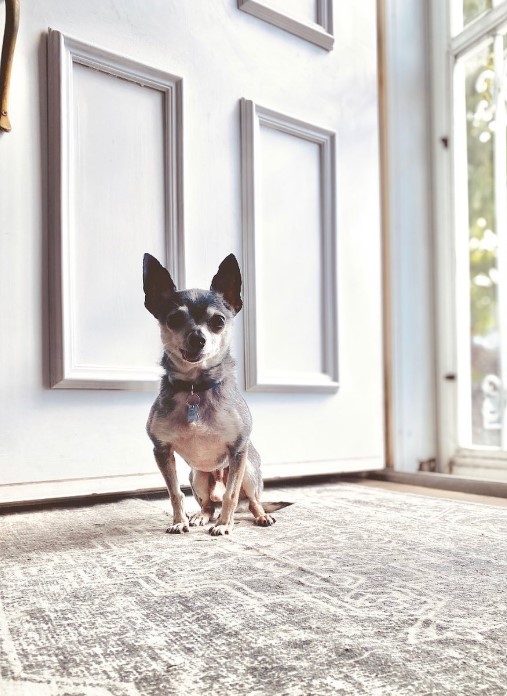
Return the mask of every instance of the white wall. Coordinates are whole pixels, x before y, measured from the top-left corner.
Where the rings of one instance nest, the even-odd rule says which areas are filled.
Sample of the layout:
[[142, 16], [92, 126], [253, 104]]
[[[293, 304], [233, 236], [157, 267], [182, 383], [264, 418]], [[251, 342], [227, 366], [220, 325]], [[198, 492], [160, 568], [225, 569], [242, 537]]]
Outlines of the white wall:
[[[272, 461], [286, 463], [287, 474], [304, 471], [310, 455], [332, 468], [342, 458], [351, 469], [383, 463], [379, 199], [377, 82], [375, 1], [335, 5], [336, 43], [332, 53], [237, 10], [237, 1], [116, 2], [112, 0], [49, 0], [24, 3], [10, 89], [12, 133], [0, 135], [0, 483], [101, 476], [113, 470], [123, 475], [155, 472], [150, 443], [142, 427], [155, 394], [126, 390], [49, 389], [49, 238], [48, 183], [47, 106], [47, 27], [51, 27], [112, 52], [121, 53], [185, 79], [185, 233], [187, 286], [203, 286], [223, 257], [232, 250], [241, 258], [241, 186], [239, 104], [241, 97], [337, 132], [340, 362], [343, 380], [338, 394], [306, 394], [248, 395], [260, 441]], [[243, 375], [241, 316], [233, 344], [241, 383]], [[296, 437], [277, 438], [278, 431], [307, 436], [301, 446]], [[202, 164], [211, 162], [221, 169], [218, 176]], [[142, 321], [151, 330], [153, 319], [145, 312]], [[141, 275], [139, 271], [138, 302], [142, 305]], [[79, 344], [88, 357], [90, 342]], [[132, 122], [132, 129], [143, 129], [143, 123]], [[305, 430], [293, 424], [314, 424]]]

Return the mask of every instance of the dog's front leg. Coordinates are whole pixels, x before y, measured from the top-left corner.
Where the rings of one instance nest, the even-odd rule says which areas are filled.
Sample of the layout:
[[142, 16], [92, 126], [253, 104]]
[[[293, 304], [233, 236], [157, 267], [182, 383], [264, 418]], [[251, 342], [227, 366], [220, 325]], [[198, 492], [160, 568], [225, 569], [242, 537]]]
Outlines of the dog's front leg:
[[229, 451], [229, 468], [226, 488], [223, 499], [221, 512], [217, 520], [216, 525], [210, 528], [210, 534], [215, 536], [228, 534], [232, 531], [234, 524], [234, 513], [238, 504], [239, 496], [245, 472], [247, 459], [247, 443], [243, 443], [238, 447], [231, 447]]
[[173, 534], [176, 533], [189, 532], [188, 518], [184, 509], [184, 496], [181, 491], [177, 478], [176, 465], [173, 448], [169, 445], [163, 445], [154, 447], [154, 455], [158, 466], [165, 480], [173, 509], [173, 523], [166, 531]]

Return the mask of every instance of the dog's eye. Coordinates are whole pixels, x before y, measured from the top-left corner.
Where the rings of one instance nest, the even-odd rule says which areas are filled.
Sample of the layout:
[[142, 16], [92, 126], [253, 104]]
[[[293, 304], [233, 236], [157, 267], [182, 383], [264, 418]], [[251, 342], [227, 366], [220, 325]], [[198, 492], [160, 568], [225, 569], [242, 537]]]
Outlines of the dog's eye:
[[166, 320], [167, 326], [171, 329], [178, 329], [182, 327], [185, 321], [185, 317], [184, 312], [178, 311], [168, 315]]
[[217, 332], [221, 331], [225, 325], [225, 318], [221, 315], [216, 314], [209, 321], [209, 326], [212, 331]]

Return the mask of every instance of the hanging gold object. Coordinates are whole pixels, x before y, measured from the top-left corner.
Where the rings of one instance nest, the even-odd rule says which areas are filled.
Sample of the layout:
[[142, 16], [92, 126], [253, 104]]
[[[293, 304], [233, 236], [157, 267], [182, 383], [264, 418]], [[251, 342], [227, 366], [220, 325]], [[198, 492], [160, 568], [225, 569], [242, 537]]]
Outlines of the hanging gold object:
[[0, 66], [0, 129], [6, 131], [11, 131], [11, 126], [8, 114], [8, 107], [9, 89], [11, 73], [14, 51], [19, 24], [20, 4], [20, 0], [5, 0], [6, 6], [5, 28], [4, 33]]

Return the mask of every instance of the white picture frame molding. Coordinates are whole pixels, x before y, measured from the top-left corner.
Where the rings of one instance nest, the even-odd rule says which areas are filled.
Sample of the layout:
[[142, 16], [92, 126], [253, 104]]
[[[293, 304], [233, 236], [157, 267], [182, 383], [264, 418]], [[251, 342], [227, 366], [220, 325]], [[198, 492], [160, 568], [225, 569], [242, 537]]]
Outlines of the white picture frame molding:
[[73, 353], [74, 334], [72, 297], [70, 279], [69, 239], [72, 233], [71, 222], [73, 202], [71, 177], [73, 149], [71, 122], [73, 99], [73, 65], [77, 64], [162, 92], [164, 100], [164, 131], [165, 223], [166, 259], [170, 271], [178, 286], [184, 286], [182, 83], [181, 78], [91, 45], [52, 29], [48, 29], [48, 70], [49, 212], [50, 371], [50, 385], [54, 388], [153, 390], [158, 386], [161, 370], [156, 366], [146, 369], [76, 364]]
[[334, 43], [332, 7], [332, 0], [316, 0], [317, 12], [317, 23], [305, 23], [300, 19], [289, 14], [284, 14], [270, 6], [269, 2], [261, 2], [257, 0], [238, 0], [238, 9], [258, 18], [329, 51], [333, 49]]
[[[243, 98], [240, 103], [242, 170], [242, 213], [245, 283], [245, 383], [247, 392], [336, 392], [339, 388], [337, 266], [336, 192], [336, 136], [334, 132], [260, 106], [249, 100]], [[322, 280], [323, 306], [323, 315], [321, 319], [324, 372], [316, 373], [294, 372], [281, 374], [276, 378], [264, 376], [259, 367], [257, 334], [256, 285], [256, 235], [259, 231], [259, 219], [260, 201], [256, 178], [260, 170], [259, 131], [261, 126], [272, 128], [286, 134], [318, 144], [320, 152]]]

